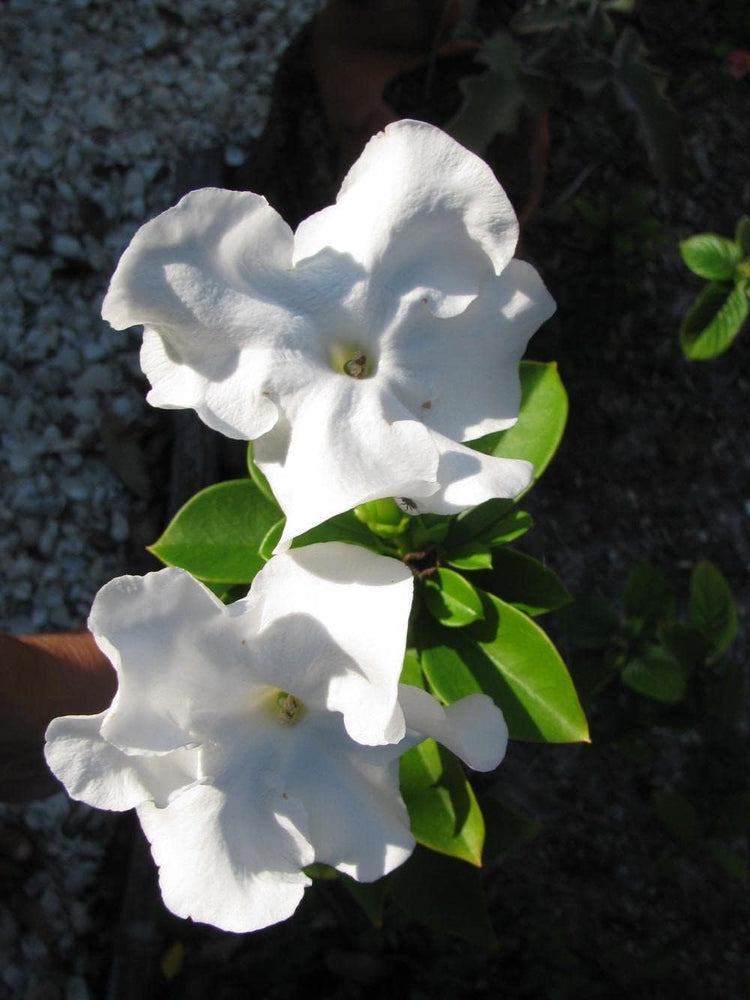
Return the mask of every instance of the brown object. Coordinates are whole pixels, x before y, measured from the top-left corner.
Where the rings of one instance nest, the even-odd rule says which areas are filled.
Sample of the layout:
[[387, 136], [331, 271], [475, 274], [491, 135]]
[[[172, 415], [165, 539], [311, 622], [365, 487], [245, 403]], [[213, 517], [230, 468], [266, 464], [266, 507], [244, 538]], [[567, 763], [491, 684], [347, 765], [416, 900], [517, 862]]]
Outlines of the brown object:
[[95, 714], [107, 708], [115, 694], [117, 685], [115, 671], [88, 631], [17, 637], [0, 634], [0, 800], [8, 802], [26, 801], [54, 793], [61, 787], [47, 768], [43, 755], [44, 735], [49, 722], [57, 716], [72, 714]]

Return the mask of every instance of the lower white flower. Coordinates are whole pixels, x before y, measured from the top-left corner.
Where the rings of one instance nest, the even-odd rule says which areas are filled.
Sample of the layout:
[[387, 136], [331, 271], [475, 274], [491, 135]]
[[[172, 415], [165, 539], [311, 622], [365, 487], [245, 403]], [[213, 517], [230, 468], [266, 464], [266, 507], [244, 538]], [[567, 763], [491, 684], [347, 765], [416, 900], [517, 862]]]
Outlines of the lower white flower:
[[257, 576], [247, 597], [227, 607], [185, 571], [170, 568], [142, 577], [120, 577], [102, 588], [94, 602], [88, 626], [118, 672], [118, 691], [109, 709], [98, 715], [55, 718], [47, 730], [46, 760], [72, 796], [100, 808], [122, 810], [135, 807], [159, 869], [163, 899], [172, 912], [237, 932], [258, 929], [291, 916], [310, 880], [302, 869], [317, 860], [362, 881], [374, 881], [405, 861], [415, 846], [399, 790], [398, 757], [426, 736], [434, 736], [475, 769], [495, 768], [504, 755], [508, 734], [501, 713], [486, 696], [476, 694], [445, 709], [424, 691], [399, 685], [412, 593], [411, 573], [401, 563], [353, 546], [327, 542], [275, 556]]

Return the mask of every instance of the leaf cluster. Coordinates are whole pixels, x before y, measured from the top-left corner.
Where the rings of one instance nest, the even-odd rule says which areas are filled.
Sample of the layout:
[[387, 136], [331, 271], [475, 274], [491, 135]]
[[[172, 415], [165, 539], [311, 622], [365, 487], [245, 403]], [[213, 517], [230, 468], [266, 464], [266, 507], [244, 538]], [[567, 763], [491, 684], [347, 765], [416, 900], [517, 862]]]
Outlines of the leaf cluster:
[[679, 248], [683, 261], [692, 272], [707, 282], [684, 317], [680, 330], [680, 340], [685, 357], [690, 360], [706, 360], [717, 356], [726, 351], [746, 324], [750, 307], [750, 217], [744, 216], [738, 221], [734, 240], [711, 233], [698, 234], [681, 242]]

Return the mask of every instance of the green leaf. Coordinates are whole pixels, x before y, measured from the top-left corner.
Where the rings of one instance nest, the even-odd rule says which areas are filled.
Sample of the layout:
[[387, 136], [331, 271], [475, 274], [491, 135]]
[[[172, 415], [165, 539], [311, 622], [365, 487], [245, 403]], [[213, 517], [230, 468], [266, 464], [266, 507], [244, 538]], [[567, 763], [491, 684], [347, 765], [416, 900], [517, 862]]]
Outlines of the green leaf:
[[204, 489], [190, 499], [176, 514], [162, 535], [148, 550], [167, 565], [182, 567], [201, 580], [228, 584], [249, 583], [265, 563], [259, 550], [269, 529], [278, 522], [282, 511], [262, 494], [250, 478], [223, 482]]
[[734, 241], [712, 233], [702, 233], [683, 240], [679, 245], [680, 252], [684, 262], [691, 271], [700, 277], [712, 281], [729, 281], [733, 278], [736, 266], [741, 258], [740, 248]]
[[554, 455], [561, 441], [567, 419], [568, 407], [567, 395], [554, 362], [546, 363], [531, 361], [521, 361], [520, 374], [522, 394], [519, 418], [515, 425], [507, 430], [487, 435], [472, 442], [467, 442], [469, 446], [485, 454], [508, 458], [525, 459], [534, 465], [533, 484], [539, 479]]
[[419, 618], [416, 625], [417, 638], [423, 670], [432, 689], [442, 701], [450, 703], [471, 693], [482, 692], [490, 696], [502, 710], [513, 739], [549, 742], [568, 742], [589, 741], [588, 727], [570, 676], [561, 657], [544, 631], [523, 613], [493, 596], [480, 591], [486, 619], [461, 630], [426, 628]]
[[383, 919], [386, 900], [391, 890], [391, 882], [389, 878], [385, 877], [370, 883], [361, 883], [346, 875], [341, 875], [340, 883], [350, 894], [370, 920], [374, 927], [379, 928], [383, 927]]
[[417, 651], [413, 648], [407, 648], [404, 658], [400, 679], [400, 683], [406, 684], [423, 689], [425, 688], [425, 684], [420, 660]]
[[268, 561], [271, 557], [282, 535], [286, 520], [283, 516], [268, 530], [261, 543], [259, 549], [259, 554], [264, 561]]
[[617, 611], [611, 603], [597, 595], [585, 595], [575, 599], [573, 603], [563, 607], [556, 615], [556, 621], [570, 642], [582, 649], [604, 649], [610, 645], [621, 628], [620, 618]]
[[613, 71], [612, 80], [621, 103], [635, 115], [639, 130], [654, 171], [662, 184], [668, 184], [677, 174], [681, 149], [679, 120], [674, 108], [666, 96], [665, 77], [645, 62], [643, 45], [635, 31], [627, 26], [620, 35], [612, 55]]
[[557, 609], [570, 602], [572, 598], [556, 574], [531, 556], [506, 547], [498, 550], [494, 553], [493, 570], [489, 573], [484, 573], [477, 581], [484, 589], [494, 594], [502, 600], [513, 605], [532, 617]]
[[484, 544], [476, 542], [469, 542], [454, 549], [446, 559], [449, 565], [462, 570], [474, 571], [492, 569], [492, 554]]
[[672, 617], [675, 610], [675, 597], [673, 588], [669, 579], [664, 573], [646, 562], [642, 561], [633, 564], [626, 579], [624, 591], [624, 599], [625, 613], [628, 618], [637, 619], [643, 622], [653, 622]]
[[471, 787], [467, 781], [460, 762], [448, 751], [429, 738], [403, 755], [400, 761], [400, 782], [401, 792], [409, 814], [411, 831], [418, 843], [444, 854], [458, 858], [479, 867], [481, 863], [485, 830], [483, 817]]
[[739, 249], [742, 258], [750, 258], [750, 216], [744, 216], [738, 221], [735, 232], [735, 241]]
[[692, 804], [685, 796], [671, 788], [664, 788], [654, 792], [652, 796], [652, 803], [659, 819], [674, 837], [684, 843], [689, 843], [695, 840], [698, 830], [697, 818], [695, 810]]
[[684, 698], [686, 690], [685, 676], [678, 663], [661, 647], [652, 644], [642, 654], [628, 661], [622, 672], [622, 680], [633, 691], [657, 701], [669, 704], [679, 702]]
[[389, 876], [393, 901], [409, 917], [439, 932], [455, 935], [483, 948], [493, 948], [497, 943], [489, 918], [480, 870], [461, 861], [418, 846], [410, 859]]
[[689, 616], [691, 624], [701, 632], [715, 653], [721, 653], [729, 647], [737, 635], [738, 626], [736, 606], [730, 588], [720, 571], [708, 561], [700, 561], [694, 566], [690, 583]]
[[435, 570], [434, 574], [422, 579], [422, 596], [425, 604], [431, 615], [444, 626], [455, 628], [464, 627], [484, 616], [482, 602], [475, 588], [461, 575], [450, 569], [440, 567]]
[[292, 549], [324, 541], [340, 541], [358, 545], [376, 551], [388, 551], [384, 546], [380, 545], [378, 539], [363, 522], [356, 517], [353, 512], [349, 511], [335, 516], [327, 521], [296, 537], [292, 544]]
[[663, 646], [679, 665], [686, 677], [703, 666], [709, 651], [709, 646], [701, 632], [694, 627], [681, 622], [674, 622], [659, 629], [659, 637]]
[[533, 525], [531, 517], [527, 512], [517, 509], [511, 500], [492, 499], [459, 514], [453, 521], [445, 542], [446, 548], [450, 551], [469, 542], [473, 542], [491, 548], [507, 544], [525, 534]]
[[740, 281], [732, 287], [722, 284], [710, 283], [698, 296], [683, 320], [680, 331], [680, 340], [684, 355], [690, 360], [706, 360], [717, 356], [727, 350], [740, 331], [748, 316], [749, 306], [744, 282]]
[[260, 492], [272, 503], [277, 504], [275, 496], [265, 475], [255, 463], [253, 455], [253, 442], [248, 442], [246, 453], [246, 463], [250, 477]]
[[484, 798], [481, 802], [481, 808], [486, 827], [484, 854], [485, 860], [490, 860], [516, 850], [538, 833], [541, 827], [536, 819], [522, 813], [513, 807], [495, 798]]

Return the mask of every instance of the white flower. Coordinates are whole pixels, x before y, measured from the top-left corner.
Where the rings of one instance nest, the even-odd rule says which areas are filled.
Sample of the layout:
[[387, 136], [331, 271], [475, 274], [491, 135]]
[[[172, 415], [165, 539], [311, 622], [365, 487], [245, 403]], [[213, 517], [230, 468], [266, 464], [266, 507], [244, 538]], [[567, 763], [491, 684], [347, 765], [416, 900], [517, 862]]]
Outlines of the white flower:
[[444, 709], [425, 691], [398, 686], [412, 593], [411, 573], [400, 563], [357, 547], [328, 542], [276, 556], [258, 573], [248, 597], [227, 607], [185, 571], [171, 568], [142, 577], [121, 577], [104, 586], [95, 599], [88, 625], [118, 672], [119, 688], [110, 708], [97, 716], [72, 716], [54, 719], [47, 731], [46, 760], [72, 796], [100, 808], [123, 810], [135, 807], [158, 866], [164, 902], [174, 913], [238, 932], [257, 929], [291, 916], [310, 881], [302, 869], [317, 860], [363, 881], [375, 880], [406, 860], [415, 846], [399, 791], [398, 758], [426, 735], [434, 735], [472, 766], [489, 770], [503, 757], [508, 733], [500, 712], [485, 695], [475, 695]]
[[254, 453], [288, 519], [281, 544], [330, 517], [366, 501], [389, 496], [408, 498], [408, 510], [450, 514], [493, 497], [514, 497], [531, 482], [529, 463], [483, 456], [459, 443], [511, 426], [517, 418], [520, 398], [518, 364], [530, 335], [554, 312], [554, 303], [532, 266], [513, 258], [519, 229], [512, 207], [488, 166], [434, 126], [401, 120], [372, 139], [343, 182], [336, 204], [306, 219], [294, 234], [265, 199], [255, 194], [214, 189], [196, 190], [139, 230], [120, 261], [103, 304], [103, 316], [117, 329], [144, 324], [141, 364], [152, 385], [149, 402], [167, 408], [193, 407], [205, 423], [228, 436], [256, 441]]

